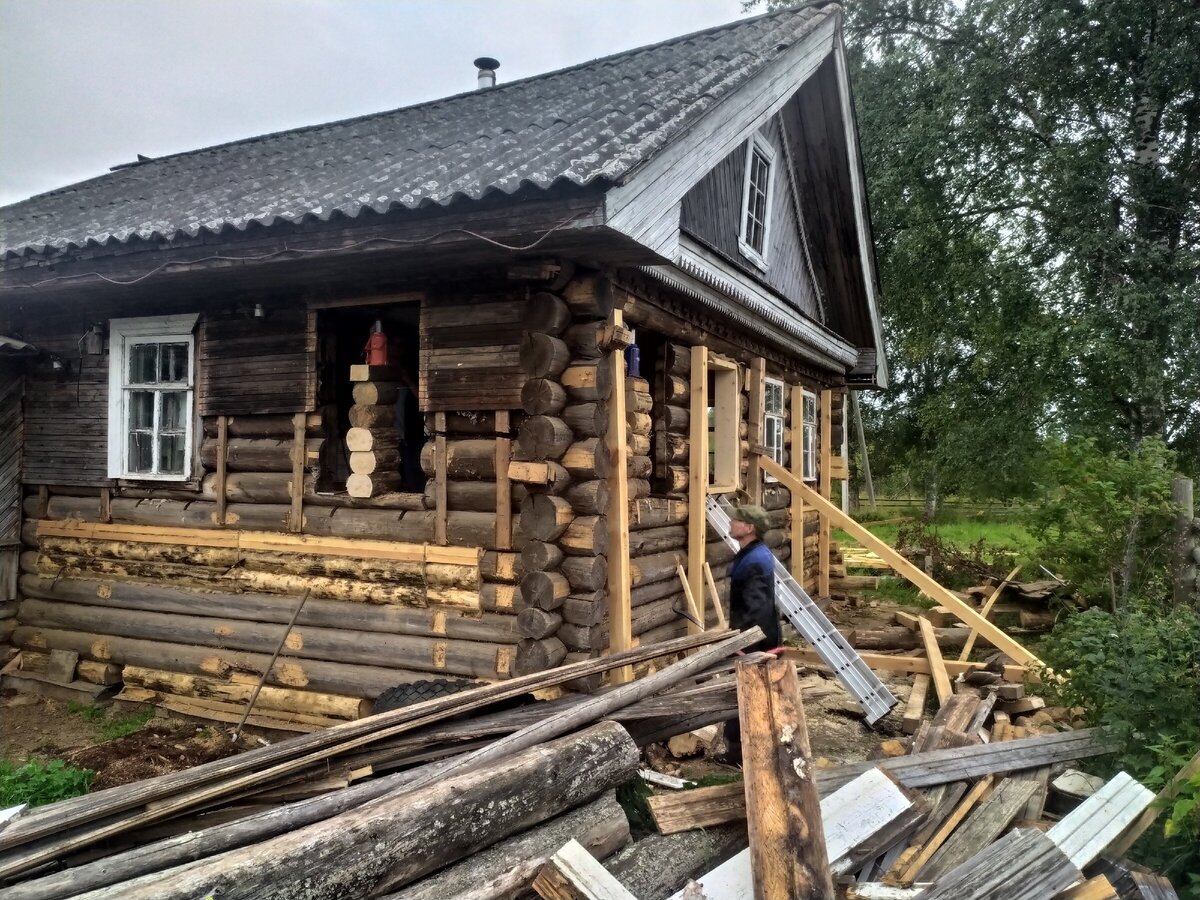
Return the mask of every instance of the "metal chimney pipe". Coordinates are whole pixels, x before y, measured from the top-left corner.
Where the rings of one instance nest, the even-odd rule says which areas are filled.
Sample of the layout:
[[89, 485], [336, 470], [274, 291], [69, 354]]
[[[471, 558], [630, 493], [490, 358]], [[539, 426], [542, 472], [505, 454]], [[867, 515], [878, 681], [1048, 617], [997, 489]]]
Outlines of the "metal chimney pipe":
[[483, 89], [494, 87], [496, 83], [496, 75], [495, 71], [500, 65], [499, 61], [493, 58], [487, 57], [481, 57], [474, 60], [474, 65], [478, 68], [477, 79], [477, 89]]

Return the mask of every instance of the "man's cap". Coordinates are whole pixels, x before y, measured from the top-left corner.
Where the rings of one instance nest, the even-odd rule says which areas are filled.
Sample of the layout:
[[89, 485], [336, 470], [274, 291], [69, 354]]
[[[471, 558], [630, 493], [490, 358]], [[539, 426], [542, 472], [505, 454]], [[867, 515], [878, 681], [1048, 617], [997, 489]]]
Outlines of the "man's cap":
[[768, 530], [768, 515], [765, 509], [758, 505], [742, 505], [735, 508], [730, 519], [745, 522], [754, 526], [761, 536]]

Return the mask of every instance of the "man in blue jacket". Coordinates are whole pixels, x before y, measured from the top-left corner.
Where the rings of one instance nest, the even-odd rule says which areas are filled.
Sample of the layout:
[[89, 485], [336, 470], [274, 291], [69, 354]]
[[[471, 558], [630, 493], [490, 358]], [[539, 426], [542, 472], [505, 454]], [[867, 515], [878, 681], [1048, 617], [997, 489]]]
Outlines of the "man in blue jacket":
[[[775, 558], [762, 539], [767, 529], [767, 513], [760, 505], [738, 506], [731, 515], [730, 534], [741, 546], [730, 567], [729, 625], [731, 629], [742, 630], [758, 625], [764, 633], [764, 639], [748, 648], [746, 652], [775, 649], [781, 645], [781, 628], [775, 601]], [[717, 758], [719, 762], [741, 765], [740, 725], [738, 718], [726, 721], [724, 734], [727, 751]]]

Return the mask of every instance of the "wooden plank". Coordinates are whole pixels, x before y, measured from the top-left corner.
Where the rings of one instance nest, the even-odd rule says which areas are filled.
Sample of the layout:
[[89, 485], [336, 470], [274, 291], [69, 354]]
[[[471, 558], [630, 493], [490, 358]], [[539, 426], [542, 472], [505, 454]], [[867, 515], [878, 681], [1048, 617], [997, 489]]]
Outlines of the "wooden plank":
[[1118, 900], [1118, 893], [1105, 875], [1098, 875], [1057, 895], [1056, 900]]
[[711, 568], [706, 560], [703, 567], [706, 583], [712, 599], [717, 620], [717, 625], [720, 630], [724, 630], [728, 628], [728, 623], [715, 582]]
[[923, 718], [926, 700], [931, 681], [931, 675], [919, 673], [914, 676], [912, 689], [903, 716], [903, 731], [909, 735], [915, 733]]
[[670, 834], [742, 820], [746, 818], [745, 790], [741, 782], [696, 788], [675, 794], [656, 794], [650, 797], [647, 802], [658, 829], [663, 834]]
[[1139, 900], [1179, 900], [1178, 895], [1168, 878], [1156, 873], [1137, 871], [1131, 871], [1130, 880], [1136, 889]]
[[512, 501], [509, 468], [512, 441], [508, 434], [510, 427], [510, 411], [498, 409], [495, 413], [496, 441], [496, 525], [495, 538], [497, 550], [507, 550], [512, 548]]
[[293, 439], [291, 453], [292, 462], [291, 505], [289, 516], [289, 532], [298, 533], [303, 532], [303, 490], [306, 441], [307, 413], [296, 413], [293, 419]]
[[[698, 620], [702, 622], [705, 620], [700, 619], [700, 612], [695, 599], [692, 594], [686, 571], [681, 564], [677, 564], [677, 573], [682, 586], [685, 600], [689, 613]], [[705, 629], [696, 626], [694, 622], [689, 622], [689, 633], [694, 633]]]
[[[1015, 579], [1020, 572], [1021, 566], [1016, 566], [1006, 577], [988, 598], [980, 610], [980, 616], [986, 620], [992, 609], [998, 600], [1005, 587]], [[959, 656], [960, 661], [968, 661], [978, 635], [977, 631], [973, 627]]]
[[931, 676], [940, 707], [945, 704], [953, 694], [953, 690], [932, 623], [926, 617], [920, 617], [919, 628], [930, 667]]
[[836, 876], [846, 875], [906, 836], [928, 811], [928, 806], [918, 794], [901, 786], [884, 770], [872, 769], [821, 801], [821, 811], [824, 835], [830, 858], [830, 870]]
[[226, 526], [227, 488], [227, 459], [229, 436], [229, 417], [221, 414], [218, 419], [216, 483], [215, 487], [217, 508], [217, 524], [222, 527]]
[[1051, 898], [1083, 878], [1080, 872], [1045, 835], [1035, 829], [1017, 829], [992, 845], [983, 848], [955, 870], [949, 872], [921, 895], [922, 900], [989, 900], [993, 898]]
[[[795, 491], [789, 491], [790, 503], [791, 553], [789, 559], [789, 570], [795, 580], [801, 585], [805, 584], [804, 530], [803, 526], [805, 514], [803, 497]], [[790, 465], [793, 476], [798, 480], [803, 479], [803, 403], [804, 389], [799, 385], [793, 385], [791, 389], [790, 412]]]
[[[751, 362], [749, 369], [749, 383], [748, 436], [751, 447], [761, 447], [764, 443], [763, 427], [764, 411], [765, 370], [766, 360], [762, 357], [756, 357]], [[752, 504], [762, 504], [762, 476], [761, 467], [758, 461], [759, 453], [751, 452], [747, 474], [747, 492]]]
[[951, 871], [991, 844], [1008, 828], [1025, 806], [1037, 787], [1030, 782], [1004, 778], [976, 808], [920, 870], [917, 877], [937, 883], [942, 876]]
[[[863, 652], [859, 651], [859, 656], [870, 668], [883, 671], [930, 675], [932, 671], [928, 659], [924, 657]], [[820, 667], [824, 665], [820, 655], [812, 650], [789, 648], [783, 651], [784, 657], [807, 666]], [[1003, 678], [1012, 683], [1021, 683], [1024, 679], [1034, 683], [1039, 682], [1036, 672], [1018, 665], [1005, 665], [1003, 669]], [[943, 660], [947, 673], [953, 677], [961, 674], [984, 669], [984, 663], [967, 663]]]
[[805, 501], [862, 544], [868, 547], [893, 566], [897, 574], [903, 576], [929, 597], [954, 612], [966, 624], [974, 628], [997, 648], [1012, 658], [1016, 664], [1038, 667], [1042, 665], [1039, 659], [1001, 629], [980, 616], [976, 610], [949, 591], [840, 509], [785, 470], [768, 457], [763, 457], [762, 463], [764, 470], [775, 477], [791, 490], [800, 492]]
[[900, 877], [901, 882], [912, 883], [917, 875], [933, 856], [945, 843], [952, 833], [978, 803], [989, 794], [992, 788], [993, 776], [987, 775], [972, 788], [922, 847], [918, 851]]
[[708, 375], [709, 359], [707, 347], [700, 345], [691, 348], [690, 360], [691, 368], [689, 434], [688, 542], [687, 549], [687, 569], [689, 581], [694, 596], [703, 596], [704, 586], [702, 569], [706, 559], [707, 544], [705, 507], [708, 491], [709, 476], [708, 419]]
[[1099, 790], [1048, 831], [1047, 835], [1080, 869], [1094, 860], [1154, 802], [1154, 794], [1125, 772], [1119, 772]]
[[[608, 429], [605, 439], [611, 462], [609, 474], [609, 506], [607, 518], [608, 536], [607, 572], [609, 635], [608, 644], [610, 653], [620, 652], [633, 646], [629, 524], [629, 459], [628, 426], [626, 414], [627, 386], [625, 352], [620, 348], [613, 348], [604, 364], [608, 365], [613, 388], [609, 403]], [[632, 668], [626, 667], [612, 672], [611, 679], [614, 683], [625, 683], [633, 679]], [[616, 329], [624, 326], [622, 310], [613, 310], [611, 322]], [[688, 633], [704, 630], [692, 627]]]
[[[820, 392], [820, 446], [819, 479], [820, 495], [832, 507], [830, 501], [832, 484], [832, 390], [825, 389]], [[818, 592], [821, 597], [829, 597], [831, 522], [828, 513], [823, 513], [820, 518], [819, 533], [819, 553]]]
[[445, 546], [448, 542], [447, 535], [448, 508], [447, 493], [447, 464], [446, 413], [438, 410], [435, 414], [434, 488], [435, 506], [434, 543]]
[[49, 656], [49, 663], [45, 675], [49, 680], [62, 684], [67, 684], [75, 681], [75, 670], [79, 660], [79, 654], [73, 651], [59, 650], [51, 650]]
[[572, 839], [552, 856], [538, 873], [532, 884], [533, 890], [545, 900], [636, 900], [635, 896], [630, 893], [576, 839]]
[[823, 900], [833, 895], [818, 794], [811, 773], [811, 753], [795, 667], [786, 661], [773, 659], [763, 663], [738, 662], [737, 669], [739, 717], [743, 737], [744, 774], [752, 875], [757, 897]]

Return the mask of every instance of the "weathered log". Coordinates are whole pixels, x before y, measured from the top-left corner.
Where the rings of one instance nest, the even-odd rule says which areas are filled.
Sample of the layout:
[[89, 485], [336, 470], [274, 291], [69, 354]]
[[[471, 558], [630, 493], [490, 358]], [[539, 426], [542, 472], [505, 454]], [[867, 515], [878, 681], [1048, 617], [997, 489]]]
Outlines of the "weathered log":
[[531, 415], [558, 415], [566, 405], [567, 399], [566, 391], [561, 384], [556, 381], [545, 378], [527, 380], [522, 387], [521, 398], [523, 411]]
[[400, 458], [398, 450], [394, 449], [382, 450], [354, 451], [349, 453], [349, 462], [351, 473], [369, 475], [376, 473], [396, 473], [400, 465]]
[[604, 587], [607, 581], [607, 558], [601, 554], [597, 556], [568, 556], [561, 562], [561, 571], [574, 591], [593, 591]]
[[588, 438], [571, 445], [561, 457], [560, 463], [574, 478], [581, 481], [607, 478], [610, 470], [611, 458], [603, 440], [596, 438]]
[[[619, 724], [604, 723], [570, 736], [517, 753], [495, 764], [480, 766], [410, 791], [400, 791], [323, 822], [168, 873], [161, 873], [119, 886], [126, 900], [187, 900], [210, 893], [223, 898], [305, 898], [317, 900], [366, 895], [382, 880], [388, 890], [402, 887], [447, 864], [571, 809], [630, 778], [639, 759], [636, 746]], [[547, 777], [550, 772], [564, 772], [563, 778]]]
[[608, 319], [615, 305], [615, 294], [611, 281], [602, 275], [596, 274], [578, 275], [563, 288], [562, 296], [576, 318]]
[[652, 475], [653, 469], [652, 463], [650, 457], [638, 455], [630, 455], [628, 459], [628, 468], [627, 473], [629, 478], [638, 479], [647, 479]]
[[[15, 646], [37, 650], [54, 649], [69, 650], [95, 657], [97, 662], [121, 666], [137, 665], [225, 678], [234, 671], [259, 675], [270, 661], [274, 643], [262, 653], [112, 635], [99, 635], [93, 632], [49, 629], [20, 625], [13, 636]], [[393, 685], [429, 678], [428, 672], [394, 669], [371, 665], [281, 656], [274, 664], [266, 680], [271, 684], [373, 698]]]
[[585, 515], [594, 515], [607, 514], [610, 501], [609, 484], [604, 480], [597, 479], [573, 484], [566, 490], [565, 495], [576, 514]]
[[558, 540], [559, 547], [568, 555], [605, 555], [608, 551], [608, 533], [606, 516], [576, 516]]
[[684, 466], [667, 466], [662, 471], [662, 476], [664, 483], [664, 492], [674, 494], [686, 494], [689, 482], [689, 469]]
[[518, 585], [490, 583], [484, 583], [479, 592], [480, 604], [481, 609], [487, 612], [493, 612], [514, 616], [518, 614], [520, 606], [520, 589]]
[[633, 455], [649, 455], [651, 451], [651, 440], [649, 435], [645, 435], [629, 433], [628, 438], [629, 452]]
[[460, 863], [442, 870], [396, 893], [384, 896], [378, 900], [508, 900], [525, 895], [542, 865], [568, 840], [575, 839], [598, 859], [604, 860], [629, 841], [629, 823], [614, 794], [609, 793], [599, 799], [474, 855]]
[[641, 391], [627, 390], [626, 407], [627, 415], [646, 416], [644, 420], [640, 418], [629, 420], [629, 426], [635, 433], [647, 434], [652, 430], [648, 415], [653, 408], [653, 399], [650, 393]]
[[[258, 439], [232, 439], [227, 442], [226, 468], [228, 472], [291, 472], [293, 441], [262, 438]], [[217, 469], [217, 456], [218, 448], [216, 439], [207, 439], [201, 443], [201, 461], [206, 469], [213, 470]], [[310, 438], [305, 441], [306, 459], [319, 454], [324, 443], [324, 438]]]
[[[400, 474], [396, 471], [380, 471], [373, 474], [353, 473], [348, 476], [346, 482], [346, 490], [349, 496], [356, 498], [369, 498], [387, 492], [395, 491], [400, 487], [402, 482]], [[351, 454], [352, 457], [359, 454]]]
[[663, 394], [665, 402], [682, 406], [690, 399], [690, 382], [687, 378], [676, 375], [667, 375], [663, 381]]
[[643, 557], [674, 549], [685, 547], [687, 542], [687, 530], [685, 525], [669, 525], [655, 528], [637, 530], [631, 532], [629, 541], [631, 558]]
[[391, 405], [395, 403], [399, 392], [399, 384], [392, 382], [358, 382], [353, 385], [352, 391], [353, 403], [357, 405], [367, 406], [382, 405]]
[[651, 485], [649, 479], [641, 478], [636, 478], [628, 480], [628, 496], [631, 501], [644, 498], [649, 497], [651, 493]]
[[681, 344], [668, 342], [662, 347], [663, 359], [663, 370], [671, 375], [688, 376], [691, 370], [691, 348]]
[[[496, 420], [493, 412], [481, 411], [458, 411], [445, 413], [445, 423], [443, 433], [450, 436], [496, 435]], [[425, 417], [427, 432], [432, 433], [438, 433], [437, 416], [433, 413], [427, 413]]]
[[609, 399], [613, 386], [609, 367], [603, 363], [585, 361], [575, 361], [562, 372], [559, 379], [569, 396], [578, 401], [588, 402]]
[[562, 493], [571, 483], [570, 473], [558, 463], [553, 461], [526, 461], [514, 460], [509, 462], [508, 473], [510, 481], [537, 487], [540, 492], [555, 494]]
[[587, 360], [599, 359], [607, 351], [611, 330], [606, 322], [591, 321], [573, 325], [564, 332], [563, 337], [575, 358]]
[[525, 639], [518, 643], [515, 660], [515, 674], [519, 676], [547, 670], [560, 664], [565, 656], [567, 649], [561, 640], [555, 637], [550, 637], [539, 640]]
[[482, 554], [479, 569], [482, 579], [488, 581], [497, 581], [513, 583], [518, 582], [522, 574], [521, 565], [521, 555], [515, 552], [495, 551], [487, 551]]
[[[448, 479], [446, 483], [448, 509], [461, 511], [494, 512], [497, 504], [496, 483], [491, 481], [483, 481]], [[528, 492], [524, 485], [518, 484], [511, 487], [511, 498], [514, 509], [518, 509]], [[424, 494], [426, 508], [435, 508], [436, 485], [432, 482], [427, 482]]]
[[571, 310], [564, 300], [550, 292], [536, 292], [526, 302], [522, 319], [523, 325], [528, 331], [557, 336], [562, 334], [571, 321]]
[[[28, 600], [22, 606], [22, 621], [31, 627], [91, 632], [96, 640], [108, 640], [95, 635], [121, 636], [153, 641], [176, 641], [211, 647], [270, 652], [278, 645], [280, 630], [277, 625], [236, 620], [154, 613]], [[497, 678], [497, 653], [508, 644], [436, 639], [404, 635], [344, 631], [335, 629], [296, 626], [285, 643], [290, 656], [359, 664], [385, 659], [400, 667], [429, 671], [441, 671], [474, 677]]]
[[527, 536], [537, 541], [552, 542], [558, 539], [566, 530], [575, 517], [571, 504], [565, 498], [547, 494], [528, 494], [521, 505], [521, 526]]
[[568, 597], [558, 611], [562, 615], [564, 620], [573, 624], [588, 626], [599, 624], [607, 618], [607, 594], [603, 591], [595, 591], [584, 594], [574, 594]]
[[122, 683], [122, 667], [113, 664], [81, 659], [77, 664], [75, 676], [78, 680], [95, 684], [112, 685]]
[[521, 564], [524, 572], [547, 571], [557, 569], [563, 559], [563, 552], [556, 545], [546, 542], [533, 540], [526, 543], [521, 552]]
[[688, 506], [686, 501], [666, 498], [647, 498], [632, 505], [630, 516], [631, 531], [685, 523], [688, 515]]
[[[171, 694], [245, 704], [255, 692], [255, 685], [222, 681], [213, 678], [138, 666], [126, 666], [122, 673], [125, 684]], [[350, 720], [371, 714], [372, 701], [361, 698], [271, 686], [263, 686], [255, 696], [255, 708]]]
[[[283, 438], [289, 441], [293, 438], [295, 427], [292, 415], [241, 415], [228, 417], [228, 434], [230, 438]], [[310, 437], [320, 437], [324, 428], [321, 413], [309, 413], [306, 417], [306, 435]], [[218, 416], [206, 416], [203, 421], [203, 431], [205, 436], [215, 438], [218, 434]]]
[[574, 438], [571, 429], [563, 420], [556, 417], [542, 415], [526, 417], [519, 428], [517, 442], [523, 457], [530, 460], [559, 460], [571, 445]]
[[562, 615], [555, 611], [549, 611], [530, 606], [521, 611], [517, 618], [517, 624], [522, 638], [535, 639], [541, 639], [549, 637], [556, 633], [563, 621]]
[[[292, 492], [292, 476], [289, 472], [251, 472], [231, 473], [226, 476], [226, 499], [236, 503], [290, 503]], [[215, 474], [207, 474], [201, 482], [200, 499], [215, 500], [217, 491], [217, 478]], [[310, 474], [304, 477], [304, 494], [308, 497], [315, 496], [315, 481]], [[147, 491], [147, 496], [161, 496], [161, 491]], [[192, 499], [197, 499], [193, 493]]]
[[351, 427], [379, 430], [394, 429], [397, 423], [394, 405], [355, 405], [350, 408], [348, 416]]
[[687, 557], [686, 550], [675, 550], [658, 553], [648, 556], [630, 559], [630, 569], [631, 585], [635, 587], [671, 578], [677, 578], [677, 565], [686, 565]]
[[688, 433], [690, 418], [688, 408], [669, 404], [662, 409], [662, 421], [667, 431], [684, 434]]
[[536, 571], [528, 573], [521, 579], [519, 609], [534, 607], [545, 610], [554, 610], [561, 606], [570, 592], [570, 586], [566, 578], [559, 572]]
[[608, 625], [582, 626], [564, 622], [558, 630], [556, 636], [569, 650], [578, 651], [596, 651], [604, 648], [607, 644]]
[[[446, 443], [446, 458], [447, 475], [452, 478], [492, 480], [496, 475], [495, 461], [496, 453], [494, 440], [475, 439], [464, 439], [452, 440], [448, 439]], [[435, 475], [434, 454], [435, 450], [433, 441], [429, 441], [422, 447], [421, 456], [422, 469], [427, 476]]]
[[560, 375], [570, 362], [571, 354], [567, 344], [561, 339], [548, 334], [532, 332], [525, 332], [522, 336], [518, 353], [519, 362], [523, 371], [531, 378], [555, 378]]
[[662, 432], [658, 437], [655, 447], [655, 455], [656, 461], [664, 465], [686, 465], [688, 458], [688, 450], [689, 444], [687, 436]]
[[601, 401], [590, 402], [566, 406], [562, 412], [562, 419], [578, 437], [602, 437], [607, 433], [609, 416], [608, 403]]

